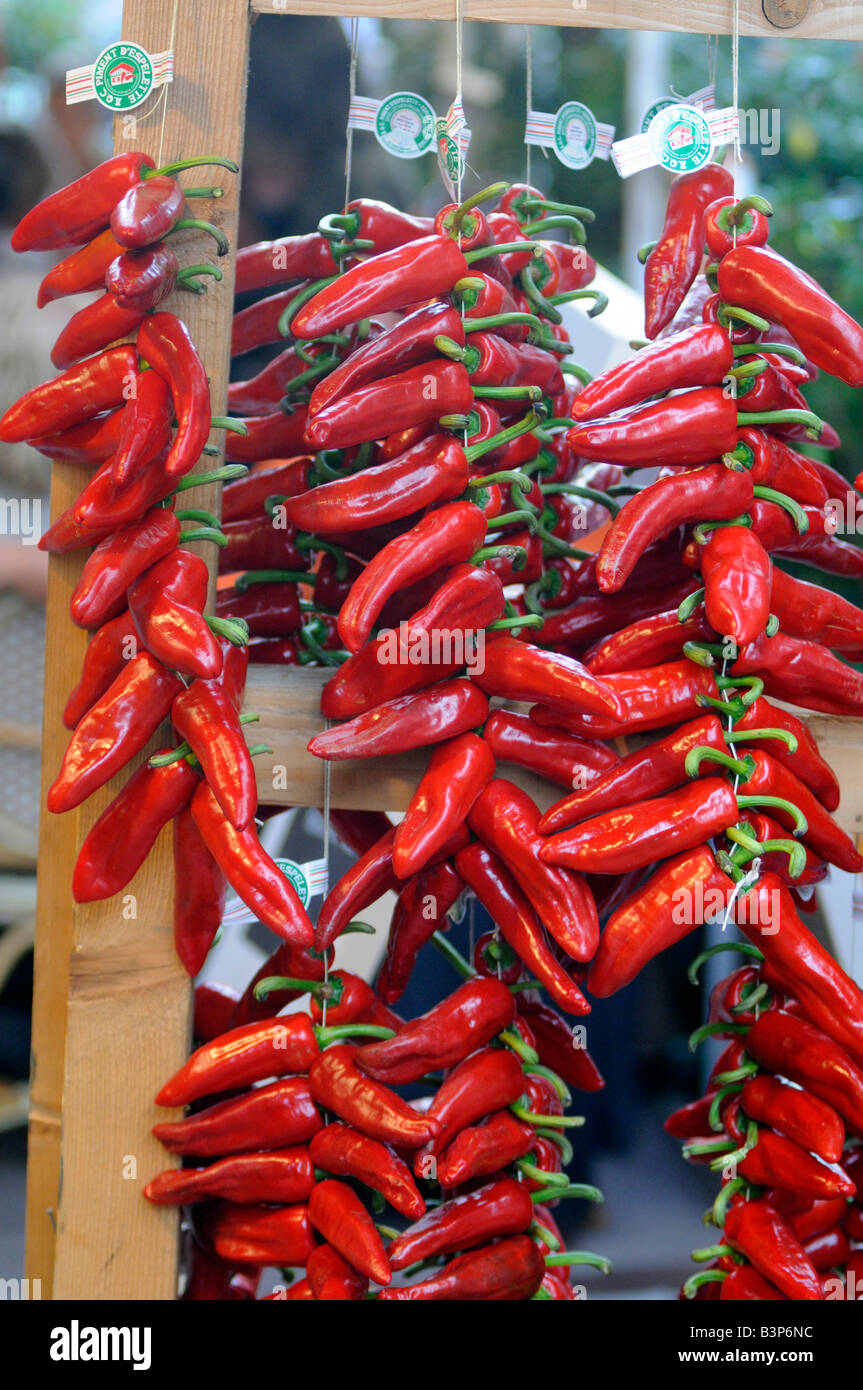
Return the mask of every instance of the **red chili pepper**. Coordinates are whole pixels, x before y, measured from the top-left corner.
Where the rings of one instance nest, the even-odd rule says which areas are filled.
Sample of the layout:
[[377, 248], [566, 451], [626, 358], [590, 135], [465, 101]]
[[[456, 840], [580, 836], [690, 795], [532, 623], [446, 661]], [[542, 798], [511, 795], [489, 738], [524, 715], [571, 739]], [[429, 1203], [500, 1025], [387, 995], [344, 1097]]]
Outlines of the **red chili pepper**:
[[[740, 782], [740, 791], [748, 795], [768, 794], [784, 798], [798, 807], [808, 822], [808, 827], [802, 834], [802, 838], [824, 860], [852, 872], [858, 872], [863, 866], [863, 858], [858, 853], [851, 838], [837, 826], [829, 814], [802, 781], [787, 767], [762, 751], [755, 749], [749, 755], [754, 765], [751, 775]], [[794, 820], [784, 808], [778, 806], [774, 811], [775, 818], [794, 827]]]
[[466, 732], [437, 747], [409, 805], [405, 818], [397, 827], [393, 851], [393, 867], [400, 878], [408, 878], [418, 871], [464, 821], [478, 795], [494, 774], [495, 759], [483, 739], [471, 732]]
[[245, 1207], [224, 1203], [219, 1209], [211, 1233], [213, 1247], [220, 1258], [239, 1264], [286, 1267], [304, 1267], [314, 1247], [314, 1237], [309, 1208], [305, 1205], [274, 1207]]
[[835, 592], [798, 579], [773, 566], [771, 578], [770, 607], [778, 619], [782, 630], [786, 635], [812, 641], [846, 654], [853, 660], [859, 660], [863, 654], [863, 611]]
[[442, 1133], [414, 1156], [414, 1170], [419, 1177], [433, 1176], [433, 1166], [429, 1161], [431, 1156], [440, 1154], [460, 1132], [496, 1111], [503, 1111], [521, 1098], [526, 1083], [521, 1064], [515, 1054], [505, 1048], [483, 1048], [469, 1056], [455, 1067], [440, 1087], [427, 1113], [440, 1121]]
[[240, 593], [234, 588], [220, 590], [217, 599], [217, 616], [240, 619], [247, 624], [250, 636], [257, 637], [284, 637], [298, 631], [302, 623], [298, 590], [295, 584], [282, 581], [270, 583], [256, 583]]
[[535, 995], [521, 993], [518, 1002], [520, 1030], [527, 1020], [541, 1063], [550, 1067], [570, 1086], [586, 1092], [595, 1092], [604, 1088], [605, 1082], [590, 1054], [563, 1019]]
[[[341, 970], [330, 973], [326, 984], [316, 985], [317, 992], [311, 992], [309, 1006], [312, 1017], [316, 1023], [336, 1026], [358, 1022], [369, 1023], [391, 1028], [396, 1032], [403, 1024], [403, 1020], [395, 1014], [380, 1000], [372, 987], [359, 976], [348, 971]], [[326, 1007], [326, 1021], [323, 1015]]]
[[768, 873], [739, 901], [738, 918], [741, 929], [763, 952], [772, 969], [787, 982], [788, 992], [797, 996], [811, 1021], [847, 1050], [859, 1065], [863, 1065], [863, 992], [818, 941], [797, 915], [788, 891], [775, 875]]
[[716, 528], [709, 532], [706, 544], [701, 548], [700, 562], [705, 591], [704, 602], [707, 620], [716, 631], [742, 645], [755, 640], [765, 629], [770, 615], [771, 565], [769, 556], [755, 533], [745, 527], [728, 525]]
[[259, 514], [267, 497], [276, 495], [291, 497], [308, 490], [309, 459], [298, 459], [276, 464], [267, 468], [256, 469], [243, 478], [226, 486], [222, 494], [222, 522], [226, 523], [250, 518]]
[[828, 490], [819, 475], [814, 461], [797, 452], [771, 432], [746, 427], [738, 432], [738, 443], [732, 455], [747, 465], [751, 462], [750, 475], [753, 484], [772, 487], [789, 495], [803, 505], [822, 506], [828, 496]]
[[239, 1097], [220, 1102], [179, 1121], [159, 1123], [153, 1127], [152, 1133], [170, 1152], [205, 1157], [215, 1157], [305, 1143], [323, 1126], [323, 1121], [312, 1097], [309, 1081], [304, 1077], [289, 1077], [250, 1090]]
[[113, 483], [119, 486], [131, 479], [135, 474], [164, 449], [170, 438], [173, 416], [173, 404], [169, 386], [156, 371], [146, 371], [138, 374], [135, 381], [136, 389], [121, 413], [120, 430], [116, 451], [112, 456], [111, 475]]
[[321, 408], [306, 424], [305, 441], [315, 449], [347, 447], [378, 438], [395, 431], [436, 423], [444, 416], [469, 413], [473, 403], [471, 380], [464, 366], [457, 362], [438, 359], [424, 362], [354, 389]]
[[[645, 334], [653, 340], [677, 313], [694, 281], [701, 262], [704, 242], [704, 215], [707, 208], [716, 198], [734, 194], [732, 174], [721, 165], [710, 163], [698, 170], [678, 175], [671, 185], [663, 229], [645, 264]], [[736, 304], [750, 302], [731, 296], [730, 302]]]
[[786, 743], [776, 739], [769, 742], [772, 759], [782, 763], [810, 788], [828, 811], [835, 811], [839, 804], [839, 787], [835, 774], [821, 755], [814, 737], [802, 720], [763, 697], [758, 697], [734, 723], [735, 743], [745, 744], [755, 741], [760, 747], [760, 741], [754, 738], [755, 731], [761, 728], [778, 728], [791, 734], [798, 744], [793, 752]]
[[326, 1179], [315, 1184], [309, 1200], [309, 1218], [316, 1230], [356, 1269], [379, 1284], [388, 1285], [391, 1281], [391, 1271], [382, 1242], [374, 1223], [357, 1195], [347, 1184], [333, 1179]]
[[256, 915], [258, 919], [285, 939], [300, 945], [313, 945], [314, 930], [291, 884], [260, 844], [253, 823], [243, 830], [236, 829], [224, 814], [212, 790], [204, 782], [193, 795], [192, 814], [208, 849], [241, 899]]
[[129, 188], [118, 201], [111, 212], [110, 225], [116, 240], [125, 248], [138, 249], [159, 241], [170, 231], [182, 213], [185, 202], [184, 190], [175, 179], [165, 176], [157, 176], [136, 184]]
[[166, 665], [186, 675], [206, 680], [218, 676], [222, 668], [222, 651], [203, 614], [207, 598], [208, 572], [206, 564], [200, 557], [182, 549], [175, 549], [153, 565], [130, 586], [128, 593], [129, 610], [142, 643], [149, 651]]
[[178, 427], [165, 467], [168, 477], [180, 477], [189, 472], [198, 460], [209, 435], [210, 425], [210, 395], [206, 372], [186, 326], [174, 314], [161, 311], [146, 317], [138, 332], [138, 348], [153, 370], [157, 371], [170, 385]]
[[100, 543], [89, 557], [70, 601], [70, 616], [79, 627], [98, 627], [124, 609], [128, 589], [153, 564], [176, 549], [180, 536], [180, 525], [173, 512], [155, 507], [140, 521], [124, 528]]
[[376, 991], [388, 1006], [400, 998], [407, 986], [419, 952], [437, 930], [445, 930], [448, 924], [447, 914], [457, 901], [464, 887], [461, 878], [448, 861], [420, 871], [400, 890], [389, 928], [386, 957], [377, 978]]
[[782, 1216], [766, 1202], [760, 1200], [739, 1203], [731, 1206], [726, 1217], [724, 1235], [731, 1244], [748, 1258], [759, 1272], [790, 1298], [797, 1300], [821, 1300], [821, 1288], [815, 1269], [802, 1246]]
[[813, 278], [767, 247], [739, 246], [723, 257], [718, 270], [719, 292], [731, 304], [744, 304], [753, 312], [781, 324], [791, 333], [805, 355], [817, 366], [853, 386], [863, 384], [863, 329], [830, 298]]
[[238, 992], [228, 985], [215, 981], [207, 981], [196, 984], [194, 994], [193, 1037], [199, 1042], [210, 1041], [228, 1029], [240, 999]]
[[575, 659], [539, 649], [506, 635], [502, 635], [485, 644], [484, 669], [474, 673], [474, 680], [490, 695], [520, 701], [540, 699], [550, 708], [566, 712], [576, 711], [616, 719], [622, 717], [623, 707], [618, 698], [605, 682], [593, 677], [582, 664]]
[[583, 737], [608, 738], [636, 731], [645, 732], [696, 717], [701, 711], [698, 696], [719, 697], [712, 671], [684, 660], [629, 672], [613, 673], [603, 678], [603, 682], [624, 704], [627, 714], [620, 721], [602, 715], [566, 713], [540, 705], [534, 706], [529, 714], [532, 720], [545, 727], [559, 724]]
[[851, 1254], [851, 1249], [847, 1236], [839, 1226], [832, 1230], [822, 1233], [806, 1242], [804, 1247], [807, 1254], [817, 1270], [821, 1272], [846, 1266]]
[[469, 373], [471, 385], [479, 386], [513, 387], [525, 384], [536, 386], [549, 395], [556, 395], [563, 389], [564, 383], [557, 357], [541, 348], [521, 343], [517, 344], [510, 343], [495, 332], [471, 332], [467, 339], [461, 360]]
[[[546, 615], [542, 630], [537, 636], [551, 647], [575, 647], [579, 649], [617, 632], [624, 626], [646, 619], [657, 617], [671, 609], [676, 611], [681, 601], [695, 590], [695, 581], [691, 577], [660, 589], [630, 581], [622, 593], [593, 595], [576, 599], [571, 607], [559, 609]], [[633, 581], [639, 579], [638, 566], [633, 575]]]
[[666, 1119], [663, 1126], [666, 1132], [675, 1138], [691, 1142], [702, 1139], [711, 1134], [709, 1118], [716, 1092], [711, 1092], [680, 1107]]
[[718, 1287], [720, 1301], [786, 1301], [786, 1295], [780, 1292], [777, 1287], [750, 1265], [734, 1265], [729, 1271], [726, 1278], [719, 1283], [703, 1285], [702, 1288], [710, 1289]]
[[568, 1012], [579, 1015], [587, 1013], [590, 1009], [579, 988], [555, 955], [530, 901], [504, 863], [480, 842], [474, 842], [459, 852], [456, 858], [457, 871], [498, 926], [503, 937], [530, 973], [540, 980], [555, 1004]]
[[684, 644], [689, 641], [702, 642], [716, 642], [720, 638], [707, 621], [703, 605], [699, 605], [683, 623], [679, 621], [677, 608], [673, 608], [630, 624], [591, 646], [584, 655], [587, 666], [600, 676], [639, 669], [649, 663], [663, 663], [677, 659], [682, 653]]
[[535, 1148], [536, 1138], [533, 1128], [524, 1122], [516, 1119], [507, 1108], [493, 1113], [478, 1125], [463, 1128], [441, 1154], [437, 1164], [437, 1180], [444, 1189], [453, 1188], [471, 1180], [499, 1173], [511, 1163], [525, 1156]]
[[[135, 251], [126, 251], [116, 257], [108, 266], [104, 284], [120, 308], [145, 312], [155, 308], [172, 293], [178, 284], [184, 285], [190, 279], [190, 269], [181, 272], [177, 257], [171, 248], [163, 243]], [[210, 273], [221, 276], [215, 267], [210, 267]], [[201, 272], [205, 267], [192, 267], [191, 270]], [[194, 279], [190, 287], [194, 288]]]
[[426, 690], [378, 705], [373, 711], [358, 716], [350, 722], [314, 735], [308, 745], [309, 751], [319, 757], [335, 760], [396, 753], [438, 742], [445, 738], [453, 738], [482, 723], [488, 711], [488, 701], [470, 680], [443, 681]]
[[45, 198], [24, 216], [13, 231], [11, 242], [14, 251], [49, 250], [88, 242], [107, 226], [112, 209], [129, 188], [138, 183], [155, 164], [149, 156], [134, 152], [114, 156], [85, 175]]
[[[237, 294], [295, 280], [313, 280], [336, 274], [339, 266], [332, 256], [329, 241], [317, 233], [298, 236], [287, 236], [274, 241], [263, 241], [238, 249], [236, 257], [236, 273], [235, 290]], [[292, 296], [297, 292], [296, 288], [288, 293]]]
[[745, 1047], [750, 1056], [766, 1069], [797, 1083], [838, 1110], [855, 1132], [863, 1126], [863, 1073], [841, 1046], [812, 1024], [785, 1011], [769, 1011], [762, 1014], [746, 1035]]
[[510, 1178], [502, 1178], [465, 1195], [448, 1199], [400, 1234], [390, 1245], [387, 1252], [392, 1270], [398, 1270], [436, 1255], [468, 1249], [492, 1240], [526, 1231], [534, 1220], [534, 1209], [525, 1185]]
[[[235, 1026], [273, 1016], [282, 1010], [287, 1004], [300, 997], [304, 991], [299, 989], [271, 990], [263, 1000], [255, 997], [255, 988], [261, 980], [275, 976], [283, 976], [303, 980], [323, 981], [325, 976], [324, 957], [306, 948], [297, 947], [292, 943], [282, 942], [263, 963], [249, 982], [240, 998], [230, 1025]], [[327, 954], [332, 963], [332, 951]]]
[[151, 768], [145, 763], [137, 770], [95, 823], [86, 837], [76, 860], [72, 882], [73, 898], [79, 903], [95, 901], [113, 896], [129, 883], [144, 861], [160, 832], [187, 804], [199, 778], [184, 759], [163, 767]]
[[58, 335], [50, 354], [52, 365], [63, 371], [101, 351], [120, 339], [136, 333], [145, 316], [144, 309], [121, 307], [110, 294], [105, 294], [75, 313]]
[[530, 1299], [539, 1288], [545, 1275], [544, 1260], [532, 1239], [525, 1235], [517, 1235], [459, 1256], [430, 1278], [407, 1286], [385, 1289], [379, 1296], [380, 1300], [403, 1301], [428, 1301], [443, 1300], [466, 1301], [513, 1301]]
[[[682, 477], [671, 476], [660, 479], [641, 490], [623, 506], [605, 536], [597, 560], [596, 575], [599, 586], [606, 593], [621, 589], [641, 556], [654, 541], [668, 534], [679, 525], [690, 521], [730, 520], [746, 511], [752, 500], [752, 482], [749, 473], [729, 470], [721, 465], [713, 464], [685, 473]], [[719, 528], [711, 534], [711, 544], [723, 528]], [[728, 528], [737, 535], [742, 528]]]
[[700, 464], [711, 461], [721, 454], [733, 451], [737, 441], [737, 402], [719, 387], [705, 387], [684, 392], [635, 409], [622, 417], [579, 425], [567, 432], [566, 441], [575, 453], [589, 459], [617, 462], [632, 467]]
[[719, 259], [737, 246], [762, 246], [766, 244], [769, 233], [769, 223], [764, 211], [757, 207], [757, 200], [750, 206], [743, 206], [733, 217], [729, 215], [738, 202], [732, 194], [715, 199], [706, 209], [704, 220], [705, 239], [709, 254], [715, 259]]
[[62, 813], [79, 805], [108, 781], [140, 751], [165, 717], [183, 682], [146, 652], [129, 660], [104, 693], [90, 708], [77, 725], [65, 753], [60, 770], [48, 793], [47, 806], [52, 813]]
[[111, 349], [76, 365], [50, 381], [34, 388], [23, 396], [8, 409], [0, 420], [0, 440], [16, 442], [62, 430], [122, 405], [126, 398], [124, 393], [137, 376], [137, 354], [134, 347], [126, 345]]
[[407, 1024], [392, 1038], [360, 1047], [356, 1054], [356, 1062], [363, 1072], [376, 1080], [395, 1085], [418, 1079], [428, 1072], [455, 1065], [477, 1048], [482, 1046], [511, 1024], [515, 1017], [515, 1003], [510, 991], [500, 981], [476, 977], [463, 984], [446, 999], [423, 1015]]
[[84, 715], [101, 697], [124, 668], [126, 661], [137, 654], [138, 646], [137, 634], [128, 611], [124, 612], [100, 627], [93, 635], [86, 649], [79, 683], [69, 696], [63, 712], [63, 722], [66, 728], [73, 729]]
[[591, 785], [619, 763], [619, 756], [603, 744], [576, 738], [562, 730], [539, 729], [526, 715], [496, 708], [487, 720], [483, 730], [483, 737], [495, 759], [510, 762], [529, 769], [568, 788]]
[[28, 440], [30, 447], [59, 462], [70, 462], [90, 464], [101, 464], [111, 458], [116, 450], [120, 434], [122, 410], [114, 408], [111, 412], [64, 429]]
[[410, 304], [425, 302], [449, 291], [457, 281], [468, 274], [468, 264], [454, 240], [450, 236], [431, 235], [373, 257], [349, 269], [300, 308], [291, 321], [291, 333], [298, 338], [316, 338], [372, 315], [403, 309]]
[[299, 1203], [308, 1199], [315, 1184], [312, 1162], [308, 1148], [293, 1147], [273, 1151], [225, 1157], [205, 1168], [170, 1169], [159, 1174], [144, 1186], [143, 1195], [154, 1204], [190, 1204], [213, 1198], [222, 1198], [241, 1205], [264, 1203]]
[[300, 553], [295, 543], [295, 528], [291, 526], [279, 526], [265, 512], [225, 523], [222, 529], [229, 543], [219, 551], [219, 573], [228, 573], [249, 570], [289, 569], [293, 571], [306, 569], [308, 562]]
[[244, 831], [252, 822], [257, 806], [256, 777], [235, 704], [217, 677], [212, 679], [196, 679], [176, 697], [171, 712], [172, 721], [180, 738], [188, 742], [199, 761], [208, 784], [228, 822], [239, 831]]
[[621, 809], [604, 813], [551, 836], [540, 851], [544, 862], [594, 873], [622, 873], [690, 849], [734, 824], [739, 818], [737, 801], [727, 781], [715, 777], [700, 779], [668, 795], [636, 802]]
[[320, 1301], [360, 1301], [365, 1298], [368, 1288], [368, 1278], [352, 1267], [333, 1246], [323, 1243], [314, 1247], [307, 1260], [307, 1280], [313, 1299]]
[[202, 967], [221, 925], [226, 900], [226, 882], [219, 866], [208, 850], [194, 820], [191, 810], [187, 805], [177, 814], [173, 824], [174, 906], [174, 942], [177, 955], [187, 973], [194, 978]]
[[715, 386], [729, 372], [734, 362], [731, 343], [727, 333], [717, 325], [699, 323], [641, 349], [633, 358], [609, 369], [584, 387], [573, 400], [572, 415], [577, 422], [596, 419], [641, 402], [653, 395], [672, 389]]
[[319, 915], [315, 944], [317, 951], [328, 948], [355, 914], [377, 900], [384, 892], [398, 889], [398, 882], [392, 867], [392, 850], [395, 828], [391, 826], [347, 871], [329, 893]]
[[492, 779], [475, 803], [468, 818], [470, 827], [490, 850], [502, 859], [534, 906], [544, 926], [569, 956], [576, 960], [589, 960], [595, 952], [599, 928], [595, 904], [589, 889], [582, 876], [548, 864], [539, 855], [543, 840], [538, 831], [539, 810], [527, 794], [503, 779]]
[[109, 265], [123, 251], [110, 230], [106, 228], [89, 242], [60, 261], [49, 270], [40, 284], [37, 297], [37, 307], [41, 308], [50, 302], [69, 295], [100, 290], [104, 287], [105, 275]]
[[288, 1016], [242, 1025], [197, 1049], [183, 1065], [161, 1088], [155, 1099], [157, 1105], [168, 1107], [184, 1105], [201, 1097], [244, 1086], [269, 1077], [306, 1073], [321, 1050], [311, 1018], [306, 1013], [295, 1013]]
[[419, 1113], [386, 1086], [374, 1081], [359, 1070], [355, 1060], [357, 1049], [346, 1045], [335, 1045], [327, 1048], [313, 1063], [309, 1072], [310, 1091], [320, 1105], [369, 1137], [402, 1149], [412, 1150], [420, 1147], [439, 1134], [439, 1122]]
[[584, 790], [579, 789], [550, 808], [539, 822], [540, 834], [548, 835], [591, 817], [658, 795], [687, 780], [685, 765], [688, 754], [695, 748], [704, 747], [723, 754], [728, 752], [721, 723], [716, 714], [706, 714], [681, 726], [644, 749], [637, 750], [610, 768], [595, 783]]
[[597, 997], [606, 997], [631, 982], [649, 960], [699, 926], [709, 913], [725, 910], [735, 889], [732, 881], [719, 869], [708, 847], [701, 845], [669, 860], [611, 916], [606, 926], [588, 976], [588, 989]]
[[762, 1074], [745, 1081], [741, 1095], [741, 1103], [744, 1111], [750, 1118], [768, 1126], [814, 1153], [828, 1163], [840, 1163], [845, 1137], [845, 1126], [837, 1112], [825, 1102], [777, 1078]]
[[[232, 326], [231, 356], [236, 357], [268, 344], [285, 342], [279, 327], [282, 318], [293, 301], [308, 290], [311, 280], [290, 289], [262, 299], [234, 314]], [[240, 250], [237, 257], [237, 267], [238, 279], [236, 288], [239, 292]]]
[[328, 1125], [313, 1138], [309, 1148], [309, 1155], [314, 1166], [340, 1177], [355, 1178], [382, 1195], [390, 1205], [401, 1214], [415, 1221], [425, 1210], [425, 1203], [404, 1160], [384, 1144], [345, 1124], [333, 1123]]

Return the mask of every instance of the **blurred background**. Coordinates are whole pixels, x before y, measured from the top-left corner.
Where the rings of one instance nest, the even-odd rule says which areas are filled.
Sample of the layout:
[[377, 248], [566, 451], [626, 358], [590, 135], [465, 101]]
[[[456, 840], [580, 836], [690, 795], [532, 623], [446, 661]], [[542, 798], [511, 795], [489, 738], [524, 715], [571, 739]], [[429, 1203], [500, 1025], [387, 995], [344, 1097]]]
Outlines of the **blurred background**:
[[[599, 1003], [588, 1021], [588, 1045], [609, 1082], [604, 1092], [584, 1098], [585, 1129], [575, 1132], [575, 1177], [601, 1185], [607, 1204], [584, 1215], [568, 1203], [566, 1233], [615, 1260], [614, 1280], [591, 1286], [591, 1298], [669, 1298], [689, 1271], [688, 1251], [706, 1239], [700, 1218], [715, 1189], [710, 1176], [683, 1163], [661, 1123], [675, 1106], [695, 1096], [716, 1048], [690, 1055], [686, 1039], [703, 1017], [704, 991], [688, 984], [685, 967], [701, 943], [691, 938], [658, 959], [623, 994]], [[23, 446], [0, 445], [0, 621], [5, 659], [0, 668], [0, 1277], [22, 1272], [26, 1096], [37, 826], [46, 560], [34, 545], [48, 518], [49, 462]], [[18, 218], [43, 194], [77, 177], [112, 152], [109, 115], [95, 102], [65, 105], [65, 71], [89, 62], [121, 32], [121, 4], [111, 0], [0, 0], [0, 409], [51, 373], [48, 351], [68, 311], [63, 302], [35, 311], [35, 290], [53, 257], [13, 255], [8, 238]], [[763, 193], [775, 206], [772, 245], [807, 269], [857, 318], [863, 317], [863, 275], [859, 231], [863, 206], [863, 125], [859, 111], [863, 53], [858, 45], [777, 40], [742, 40], [740, 106], [766, 115], [766, 141], [744, 145], [745, 189]], [[240, 243], [306, 231], [343, 204], [349, 22], [263, 15], [253, 26]], [[645, 108], [662, 96], [684, 97], [715, 78], [718, 106], [731, 103], [730, 40], [695, 36], [533, 28], [533, 106], [551, 112], [567, 99], [581, 100], [622, 136], [638, 131]], [[634, 251], [660, 229], [669, 177], [656, 169], [624, 181], [602, 160], [576, 173], [534, 148], [531, 178], [552, 197], [595, 208], [588, 248], [618, 285], [609, 313], [594, 326], [579, 316], [579, 358], [596, 370], [639, 334], [637, 298], [642, 276]], [[465, 26], [464, 104], [473, 133], [464, 193], [498, 179], [524, 179], [525, 29], [513, 26]], [[455, 39], [452, 25], [361, 22], [357, 92], [379, 98], [395, 90], [417, 90], [443, 114], [455, 93]], [[416, 212], [433, 213], [445, 198], [434, 158], [394, 160], [366, 133], [354, 135], [352, 196], [379, 196]], [[844, 444], [832, 460], [848, 477], [856, 473], [863, 397], [823, 376], [810, 389], [811, 406], [838, 429]], [[254, 925], [225, 933], [204, 974], [242, 986], [273, 943], [269, 933]], [[852, 882], [836, 872], [810, 922], [831, 935], [846, 967], [851, 968]], [[311, 810], [270, 821], [266, 835], [301, 863], [320, 854], [321, 816]], [[404, 1004], [406, 1014], [421, 1012], [456, 983], [446, 963], [428, 947]], [[451, 933], [464, 951], [484, 923], [469, 914]], [[336, 848], [330, 870], [333, 882], [348, 862]]]

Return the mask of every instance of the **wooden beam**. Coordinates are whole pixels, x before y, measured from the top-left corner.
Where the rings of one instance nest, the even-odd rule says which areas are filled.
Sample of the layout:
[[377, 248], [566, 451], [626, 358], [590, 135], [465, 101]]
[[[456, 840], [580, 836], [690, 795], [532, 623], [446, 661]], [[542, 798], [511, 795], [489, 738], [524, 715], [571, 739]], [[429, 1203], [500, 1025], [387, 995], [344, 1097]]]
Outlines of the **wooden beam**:
[[[308, 740], [325, 726], [319, 711], [320, 690], [331, 673], [324, 670], [251, 666], [246, 691], [246, 709], [260, 713], [260, 721], [249, 726], [249, 741], [272, 746], [274, 754], [255, 757], [259, 801], [263, 803], [321, 807], [323, 800], [323, 763], [307, 751]], [[430, 754], [423, 752], [331, 763], [331, 802], [335, 808], [405, 811]], [[835, 818], [848, 833], [855, 836], [863, 830], [863, 720], [810, 714], [797, 709], [817, 739], [823, 755], [837, 771], [843, 799]], [[545, 779], [507, 764], [504, 774], [526, 788], [543, 810], [563, 793]]]
[[[661, 0], [543, 0], [542, 5], [528, 6], [524, 0], [464, 0], [461, 11], [466, 21], [492, 22], [570, 27], [731, 34], [733, 26], [733, 0], [691, 0], [676, 6]], [[855, 0], [740, 0], [740, 34], [745, 37], [784, 36], [805, 39], [853, 40], [863, 38], [863, 7]], [[455, 21], [457, 0], [251, 0], [252, 12], [366, 18]]]
[[[61, 817], [41, 816], [28, 1207], [28, 1276], [41, 1279], [43, 1295], [76, 1299], [172, 1299], [176, 1293], [178, 1238], [177, 1212], [148, 1205], [140, 1194], [146, 1180], [166, 1164], [166, 1154], [149, 1133], [154, 1117], [152, 1098], [161, 1083], [188, 1055], [191, 987], [173, 952], [170, 831], [162, 836], [124, 896], [80, 909], [71, 903], [70, 875], [83, 836], [126, 777], [122, 777], [78, 810]], [[138, 116], [134, 128], [118, 120], [115, 149], [144, 151], [162, 162], [200, 153], [242, 158], [249, 20], [246, 0], [126, 0], [122, 35], [154, 52], [175, 48], [174, 82]], [[67, 739], [60, 717], [65, 697], [78, 678], [86, 637], [69, 621], [68, 599], [83, 562], [79, 555], [52, 560], [48, 600], [44, 775], [46, 786], [54, 776]], [[201, 297], [186, 294], [165, 305], [182, 314], [204, 359], [212, 383], [213, 413], [224, 414], [233, 298], [233, 260], [223, 263], [224, 279]], [[240, 178], [216, 172], [226, 196], [202, 209], [235, 242]], [[86, 480], [88, 471], [65, 466], [54, 473], [52, 517], [68, 505]], [[219, 510], [218, 489], [190, 491], [188, 505]], [[211, 256], [211, 240], [190, 236], [185, 253], [189, 261]]]

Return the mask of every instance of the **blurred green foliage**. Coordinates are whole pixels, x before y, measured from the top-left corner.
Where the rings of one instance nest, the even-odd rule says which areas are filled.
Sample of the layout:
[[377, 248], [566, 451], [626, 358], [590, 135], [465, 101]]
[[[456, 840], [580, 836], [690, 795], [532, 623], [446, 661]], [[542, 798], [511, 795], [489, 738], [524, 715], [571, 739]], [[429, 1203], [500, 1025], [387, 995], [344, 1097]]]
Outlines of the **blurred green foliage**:
[[83, 0], [0, 0], [0, 31], [5, 61], [8, 66], [29, 70], [39, 70], [52, 50], [63, 46], [79, 37], [83, 29], [84, 13]]

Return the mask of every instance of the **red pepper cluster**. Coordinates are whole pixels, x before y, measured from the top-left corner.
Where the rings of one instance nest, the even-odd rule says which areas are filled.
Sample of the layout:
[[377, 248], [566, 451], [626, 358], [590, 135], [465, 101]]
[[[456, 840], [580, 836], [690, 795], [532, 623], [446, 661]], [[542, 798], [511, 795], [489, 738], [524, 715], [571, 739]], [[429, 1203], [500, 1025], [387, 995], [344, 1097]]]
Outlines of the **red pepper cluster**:
[[[191, 1267], [185, 1298], [235, 1298], [238, 1278], [254, 1291], [263, 1266], [304, 1271], [304, 1277], [268, 1296], [273, 1299], [362, 1301], [373, 1283], [381, 1300], [516, 1300], [536, 1297], [575, 1298], [567, 1271], [574, 1263], [607, 1269], [607, 1262], [589, 1252], [565, 1252], [551, 1209], [564, 1196], [601, 1200], [596, 1188], [568, 1183], [561, 1170], [570, 1150], [564, 1129], [581, 1121], [563, 1114], [571, 1095], [563, 1078], [539, 1059], [558, 1054], [517, 1010], [516, 998], [502, 980], [475, 974], [461, 961], [467, 979], [452, 996], [409, 1024], [382, 1004], [371, 987], [351, 972], [325, 970], [323, 955], [283, 944], [266, 963], [241, 997], [201, 987], [196, 1031], [230, 1026], [205, 1042], [159, 1092], [155, 1103], [168, 1107], [208, 1101], [184, 1120], [156, 1125], [153, 1132], [170, 1152], [214, 1162], [160, 1173], [144, 1189], [149, 1201], [193, 1206]], [[391, 1087], [422, 1081], [429, 1093], [420, 1102], [407, 1103]], [[374, 1221], [387, 1206], [411, 1224], [399, 1232]], [[309, 993], [311, 1011], [275, 1017], [286, 1002]], [[420, 1281], [393, 1287], [393, 1275], [410, 1267], [425, 1274]], [[587, 1060], [579, 1072], [583, 1089], [602, 1083]], [[433, 1073], [448, 1072], [436, 1090]]]

